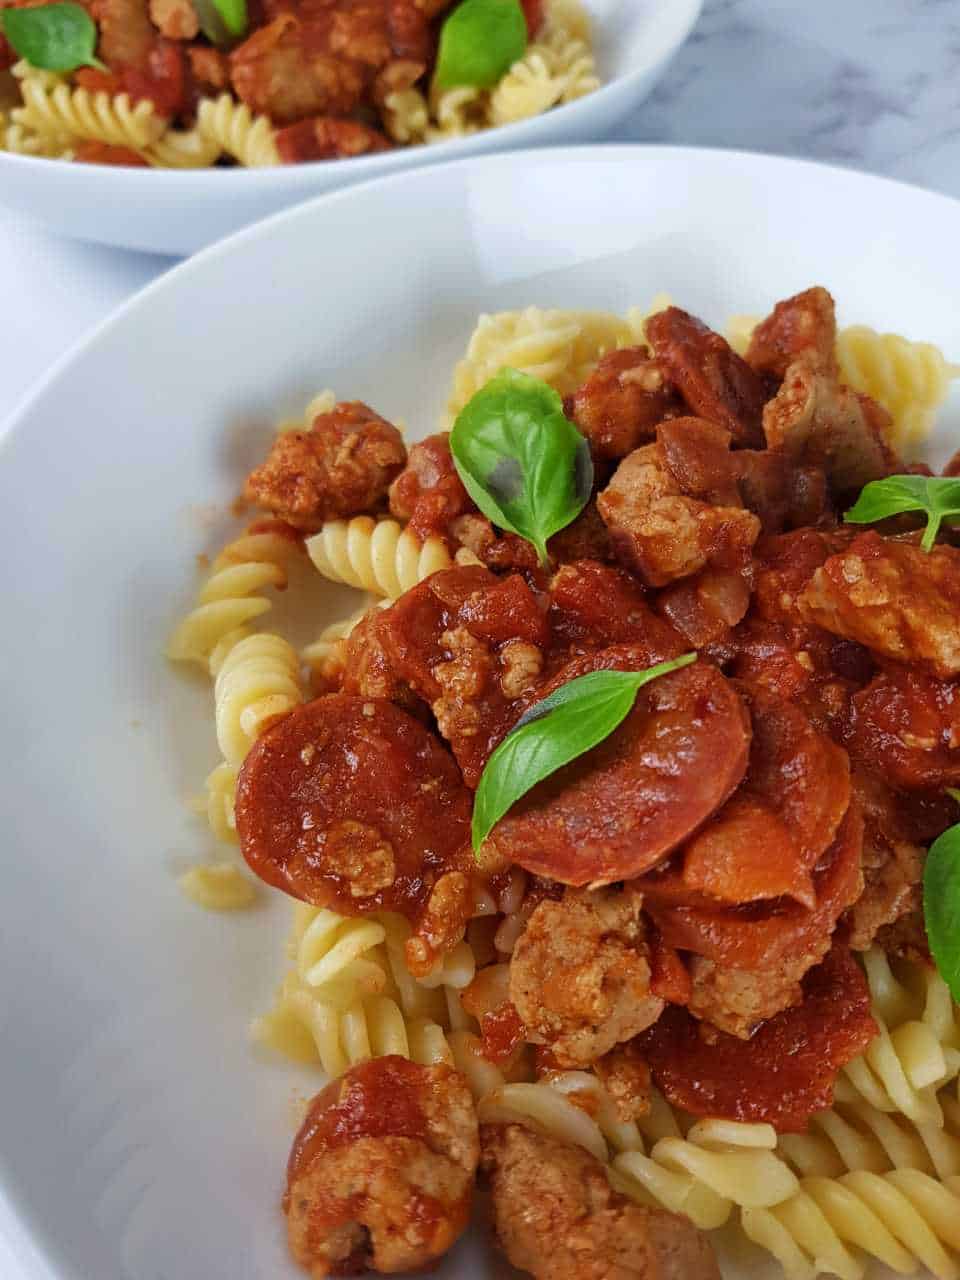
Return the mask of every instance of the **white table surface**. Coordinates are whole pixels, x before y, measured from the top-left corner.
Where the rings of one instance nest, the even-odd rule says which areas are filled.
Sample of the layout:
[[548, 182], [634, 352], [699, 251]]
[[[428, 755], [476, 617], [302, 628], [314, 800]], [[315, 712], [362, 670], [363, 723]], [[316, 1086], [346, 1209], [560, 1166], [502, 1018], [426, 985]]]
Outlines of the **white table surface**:
[[[815, 158], [885, 174], [960, 196], [960, 0], [708, 0], [700, 25], [651, 99], [617, 132], [617, 139], [735, 147]], [[126, 298], [172, 265], [172, 260], [60, 240], [0, 208], [0, 290], [5, 304], [0, 353], [0, 423], [64, 351]], [[6, 1280], [44, 1280], [52, 1273], [0, 1207], [0, 1275]]]
[[[617, 132], [617, 139], [737, 147], [804, 156], [867, 169], [960, 195], [960, 0], [708, 0], [700, 25], [651, 99]], [[0, 355], [0, 423], [58, 356], [119, 303], [171, 265], [171, 260], [60, 240], [0, 208], [0, 279], [5, 306]]]

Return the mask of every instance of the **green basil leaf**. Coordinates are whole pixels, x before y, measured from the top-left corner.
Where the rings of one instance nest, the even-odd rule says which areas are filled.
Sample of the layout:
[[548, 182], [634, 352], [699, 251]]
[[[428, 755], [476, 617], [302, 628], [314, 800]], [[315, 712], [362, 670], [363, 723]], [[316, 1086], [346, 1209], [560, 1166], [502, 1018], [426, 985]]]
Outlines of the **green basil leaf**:
[[203, 34], [217, 47], [227, 47], [246, 34], [248, 23], [248, 17], [246, 0], [193, 0], [194, 5]]
[[845, 515], [845, 521], [855, 523], [872, 523], [903, 512], [920, 511], [926, 513], [928, 521], [921, 544], [928, 553], [933, 546], [942, 521], [947, 516], [960, 516], [960, 479], [952, 477], [934, 477], [903, 475], [867, 483], [855, 504]]
[[530, 541], [546, 565], [548, 539], [575, 519], [589, 499], [593, 482], [593, 465], [587, 441], [563, 413], [562, 397], [544, 382], [512, 369], [504, 369], [475, 395], [458, 416], [450, 436], [450, 448], [459, 475], [474, 502], [493, 523]]
[[83, 66], [107, 69], [95, 56], [98, 33], [94, 22], [82, 5], [67, 2], [50, 4], [27, 9], [0, 9], [0, 29], [16, 53], [33, 67], [54, 72], [71, 72]]
[[955, 1001], [960, 1001], [960, 823], [948, 829], [930, 846], [925, 863], [923, 887], [923, 909], [925, 925], [932, 956], [941, 975], [949, 987]]
[[526, 51], [529, 30], [520, 0], [463, 0], [446, 19], [441, 30], [434, 82], [442, 89], [463, 86], [486, 88], [493, 86]]
[[621, 724], [633, 707], [638, 690], [651, 680], [697, 661], [696, 653], [690, 653], [639, 672], [598, 671], [573, 679], [530, 708], [492, 754], [485, 767], [475, 795], [472, 828], [472, 845], [477, 851], [495, 825], [519, 799], [541, 781], [603, 741]]

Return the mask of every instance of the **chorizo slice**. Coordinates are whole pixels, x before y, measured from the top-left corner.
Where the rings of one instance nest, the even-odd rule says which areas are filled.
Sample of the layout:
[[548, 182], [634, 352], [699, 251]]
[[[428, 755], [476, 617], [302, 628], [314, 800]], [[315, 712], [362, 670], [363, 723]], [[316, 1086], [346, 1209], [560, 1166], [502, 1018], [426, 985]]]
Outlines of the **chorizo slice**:
[[771, 315], [755, 327], [745, 358], [746, 362], [757, 372], [782, 379], [791, 363], [802, 356], [818, 367], [835, 376], [837, 371], [836, 348], [837, 331], [834, 301], [830, 293], [822, 286], [815, 286], [776, 304]]
[[669, 1007], [655, 1025], [642, 1034], [638, 1042], [659, 1087], [672, 1104], [698, 1115], [772, 1124], [779, 1132], [803, 1131], [810, 1115], [831, 1106], [836, 1073], [865, 1049], [878, 1032], [870, 1010], [870, 996], [864, 975], [846, 948], [837, 946], [804, 978], [802, 1003], [766, 1021], [749, 1040], [719, 1032], [704, 1038], [695, 1019], [684, 1009]]
[[671, 307], [650, 317], [646, 324], [646, 335], [656, 359], [693, 413], [728, 430], [737, 445], [758, 447], [762, 443], [761, 416], [767, 393], [763, 381], [720, 335], [712, 331], [698, 319], [676, 307]]
[[864, 689], [854, 694], [851, 700], [846, 742], [853, 755], [895, 788], [930, 789], [960, 785], [960, 681], [939, 681], [916, 670], [895, 668], [878, 676]]
[[[716, 669], [701, 662], [655, 680], [642, 688], [628, 717], [603, 743], [535, 786], [493, 830], [487, 843], [493, 853], [532, 872], [575, 886], [599, 886], [635, 876], [652, 867], [687, 838], [726, 800], [745, 775], [750, 737], [749, 719], [739, 695]], [[580, 675], [599, 670], [639, 671], [649, 666], [645, 649], [624, 644], [574, 659], [538, 692], [538, 700]]]
[[665, 418], [682, 412], [682, 404], [674, 388], [669, 384], [660, 365], [650, 359], [647, 347], [632, 347], [611, 352], [602, 358], [585, 383], [575, 392], [567, 406], [567, 413], [589, 441], [594, 457], [599, 460], [620, 460], [639, 445], [653, 439], [658, 424]]
[[815, 952], [824, 938], [831, 935], [842, 913], [858, 899], [863, 889], [862, 854], [864, 828], [862, 810], [854, 797], [834, 840], [812, 873], [817, 904], [811, 909], [789, 898], [727, 907], [688, 888], [675, 865], [643, 877], [637, 886], [644, 892], [644, 905], [668, 945], [705, 957], [724, 967], [754, 970], [774, 968], [794, 953]]
[[372, 1269], [388, 1273], [426, 1268], [446, 1252], [468, 1225], [479, 1147], [477, 1115], [465, 1079], [446, 1065], [421, 1066], [394, 1055], [358, 1064], [315, 1097], [290, 1152], [284, 1203], [291, 1254], [314, 1275], [344, 1275]]
[[[391, 704], [342, 694], [330, 694], [303, 705], [268, 730], [251, 749], [239, 776], [236, 804], [237, 828], [244, 857], [259, 878], [301, 900], [353, 916], [386, 909], [405, 915], [417, 927], [416, 950], [441, 951], [458, 940], [469, 911], [471, 802], [455, 763], [434, 735], [410, 715]], [[419, 955], [427, 969], [434, 956]]]
[[788, 896], [812, 908], [816, 901], [812, 870], [834, 837], [852, 796], [848, 754], [813, 727], [802, 710], [760, 688], [740, 687], [750, 708], [753, 732], [749, 767], [743, 786], [694, 838], [684, 852], [683, 880], [690, 887], [729, 904]]
[[642, 587], [634, 577], [623, 570], [588, 559], [561, 565], [549, 583], [550, 603], [549, 617], [554, 643], [559, 642], [575, 650], [629, 643], [646, 651], [646, 666], [678, 656], [686, 649], [681, 636], [651, 610]]

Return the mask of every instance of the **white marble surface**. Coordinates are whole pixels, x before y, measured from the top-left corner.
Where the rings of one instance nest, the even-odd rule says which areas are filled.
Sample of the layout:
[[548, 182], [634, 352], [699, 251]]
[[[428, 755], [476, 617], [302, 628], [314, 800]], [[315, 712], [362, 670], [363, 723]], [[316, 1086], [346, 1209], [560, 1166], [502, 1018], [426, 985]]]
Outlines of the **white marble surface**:
[[[651, 99], [616, 132], [617, 139], [733, 147], [803, 156], [858, 167], [960, 195], [960, 0], [708, 0], [700, 24]], [[0, 422], [58, 356], [118, 303], [171, 264], [166, 260], [58, 240], [19, 218], [0, 210], [0, 275], [7, 304], [0, 353]]]

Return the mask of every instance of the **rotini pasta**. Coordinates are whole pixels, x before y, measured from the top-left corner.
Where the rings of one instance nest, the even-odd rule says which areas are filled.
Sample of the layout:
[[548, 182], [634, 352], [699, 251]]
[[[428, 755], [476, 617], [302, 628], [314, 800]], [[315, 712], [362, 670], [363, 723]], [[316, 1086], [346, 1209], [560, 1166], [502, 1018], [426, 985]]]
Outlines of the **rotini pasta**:
[[167, 129], [151, 146], [139, 153], [153, 166], [159, 168], [188, 169], [209, 167], [215, 163], [222, 153], [222, 148], [217, 139], [205, 136], [195, 128], [188, 130]]
[[157, 142], [166, 129], [166, 121], [157, 114], [152, 102], [144, 100], [134, 103], [127, 94], [112, 95], [104, 91], [93, 92], [39, 75], [28, 64], [20, 62], [12, 69], [19, 80], [23, 104], [12, 112], [13, 121], [40, 134], [81, 139], [144, 150]]
[[521, 59], [513, 65], [491, 92], [488, 109], [489, 119], [493, 125], [503, 125], [541, 114], [563, 100], [567, 85], [565, 78], [556, 74], [552, 61], [546, 56], [543, 46], [533, 43]]
[[28, 156], [67, 159], [72, 158], [71, 138], [66, 134], [50, 133], [38, 133], [20, 124], [12, 122], [7, 113], [0, 111], [0, 152]]
[[300, 661], [297, 653], [287, 641], [276, 635], [261, 632], [239, 640], [222, 659], [215, 674], [215, 719], [218, 742], [227, 764], [238, 769], [255, 739], [275, 720], [285, 715], [304, 700], [300, 677]]
[[179, 884], [184, 894], [198, 905], [209, 911], [228, 912], [248, 908], [257, 901], [257, 888], [253, 881], [231, 862], [211, 864], [199, 864], [191, 868], [179, 878]]
[[287, 564], [300, 545], [279, 531], [254, 529], [237, 538], [223, 549], [214, 562], [211, 574], [200, 591], [197, 604], [178, 625], [168, 642], [167, 655], [171, 660], [200, 662], [215, 674], [228, 650], [246, 633], [243, 629], [247, 623], [269, 611], [272, 603], [259, 593], [269, 587], [281, 589], [288, 583]]
[[901, 1273], [912, 1274], [920, 1263], [940, 1280], [958, 1280], [960, 1268], [943, 1246], [960, 1250], [960, 1198], [952, 1188], [917, 1170], [907, 1169], [880, 1175], [865, 1171], [851, 1172], [838, 1179], [805, 1177], [795, 1195], [773, 1207], [744, 1207], [740, 1221], [747, 1236], [777, 1257], [789, 1280], [809, 1280], [825, 1271], [847, 1280], [860, 1280], [866, 1270], [859, 1254], [850, 1251], [849, 1245]]
[[442, 538], [432, 537], [423, 542], [392, 519], [376, 520], [368, 516], [357, 516], [350, 520], [327, 521], [318, 533], [306, 540], [307, 551], [315, 566], [324, 577], [388, 598], [395, 598], [433, 573], [450, 567], [454, 562]]
[[246, 167], [270, 167], [280, 163], [276, 145], [273, 125], [266, 116], [253, 115], [246, 104], [238, 102], [225, 92], [216, 99], [202, 99], [197, 108], [196, 132], [202, 138], [217, 145], [222, 151]]
[[204, 784], [206, 793], [204, 809], [212, 832], [217, 839], [227, 843], [237, 844], [239, 840], [236, 829], [235, 808], [235, 797], [237, 778], [237, 770], [223, 761], [207, 777]]

